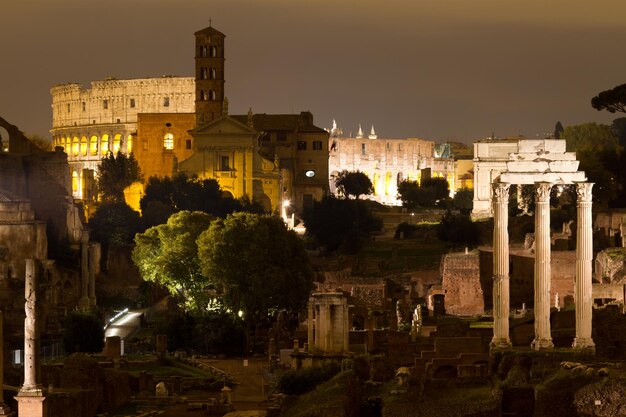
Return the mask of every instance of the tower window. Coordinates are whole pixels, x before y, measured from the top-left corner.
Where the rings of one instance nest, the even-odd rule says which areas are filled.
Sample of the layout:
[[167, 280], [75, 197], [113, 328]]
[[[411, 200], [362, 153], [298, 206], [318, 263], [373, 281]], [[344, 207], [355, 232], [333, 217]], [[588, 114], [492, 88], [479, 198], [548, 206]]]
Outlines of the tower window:
[[213, 101], [216, 100], [216, 91], [214, 90], [209, 90], [209, 100]]
[[164, 97], [163, 102], [163, 106], [165, 107], [169, 107], [170, 103], [170, 98], [168, 97]]
[[217, 46], [212, 45], [211, 47], [210, 45], [210, 56], [213, 57], [217, 57]]
[[135, 100], [136, 99], [132, 98], [130, 100], [130, 106], [131, 108], [135, 108], [136, 104]]
[[216, 69], [214, 68], [210, 68], [209, 77], [211, 79], [216, 79]]
[[104, 99], [106, 100], [103, 100], [103, 109], [108, 109], [108, 100]]
[[223, 171], [230, 171], [229, 156], [221, 156], [220, 165], [220, 170]]
[[313, 141], [313, 150], [322, 150], [322, 141]]
[[306, 141], [298, 141], [297, 144], [297, 149], [300, 150], [305, 151], [307, 149], [307, 145]]
[[208, 49], [207, 46], [200, 46], [200, 56], [203, 57], [207, 57], [208, 53]]
[[164, 139], [163, 146], [165, 150], [173, 150], [174, 148], [174, 138], [173, 134], [169, 133], [167, 133], [164, 137]]
[[362, 155], [365, 155], [366, 153], [366, 144], [362, 143], [361, 146], [361, 151]]
[[208, 77], [208, 69], [204, 67], [202, 67], [201, 70], [201, 75], [200, 73], [201, 79], [207, 79]]
[[200, 93], [200, 100], [203, 101], [207, 101], [208, 99], [208, 94], [206, 90], [201, 90]]

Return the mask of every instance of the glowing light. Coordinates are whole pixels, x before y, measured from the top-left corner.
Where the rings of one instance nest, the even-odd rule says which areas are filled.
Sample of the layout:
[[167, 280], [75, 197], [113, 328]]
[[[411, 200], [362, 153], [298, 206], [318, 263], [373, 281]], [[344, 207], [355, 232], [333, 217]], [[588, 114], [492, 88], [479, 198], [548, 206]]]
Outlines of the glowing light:
[[310, 178], [314, 177], [315, 175], [315, 171], [311, 170], [309, 170], [305, 172], [305, 175]]
[[289, 207], [290, 205], [290, 200], [287, 199], [283, 201], [283, 207]]
[[238, 313], [238, 317], [241, 318], [242, 318], [244, 314], [242, 310], [239, 310]]

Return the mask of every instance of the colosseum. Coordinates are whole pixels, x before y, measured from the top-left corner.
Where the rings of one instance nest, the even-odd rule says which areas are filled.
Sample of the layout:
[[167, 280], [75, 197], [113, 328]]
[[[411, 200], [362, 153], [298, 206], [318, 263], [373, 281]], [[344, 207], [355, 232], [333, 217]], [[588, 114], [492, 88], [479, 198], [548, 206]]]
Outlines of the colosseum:
[[108, 151], [130, 153], [132, 149], [132, 135], [137, 132], [138, 113], [194, 113], [195, 82], [193, 77], [164, 76], [160, 78], [151, 78], [124, 80], [109, 78], [104, 80], [91, 82], [91, 88], [83, 88], [80, 84], [74, 83], [59, 85], [51, 88], [53, 121], [51, 132], [54, 146], [62, 146], [67, 154], [71, 171], [73, 196], [79, 199], [91, 197], [93, 176], [101, 159]]

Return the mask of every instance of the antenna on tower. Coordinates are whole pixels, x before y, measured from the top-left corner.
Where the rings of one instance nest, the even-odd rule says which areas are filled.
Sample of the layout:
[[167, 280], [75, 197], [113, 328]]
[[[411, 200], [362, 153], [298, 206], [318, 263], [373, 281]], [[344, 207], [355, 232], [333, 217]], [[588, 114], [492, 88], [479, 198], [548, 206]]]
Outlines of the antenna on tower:
[[209, 18], [209, 27], [213, 26], [212, 25], [212, 20], [213, 19]]

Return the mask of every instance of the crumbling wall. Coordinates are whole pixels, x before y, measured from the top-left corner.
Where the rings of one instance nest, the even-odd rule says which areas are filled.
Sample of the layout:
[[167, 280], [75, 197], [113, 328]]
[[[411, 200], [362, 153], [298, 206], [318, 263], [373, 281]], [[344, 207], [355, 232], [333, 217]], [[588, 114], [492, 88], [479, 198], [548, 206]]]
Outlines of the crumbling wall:
[[445, 298], [446, 310], [448, 314], [457, 315], [482, 315], [484, 311], [483, 293], [480, 280], [480, 274], [479, 255], [477, 251], [466, 253], [458, 253], [448, 254], [443, 257], [441, 269], [442, 277], [442, 288], [445, 292]]

